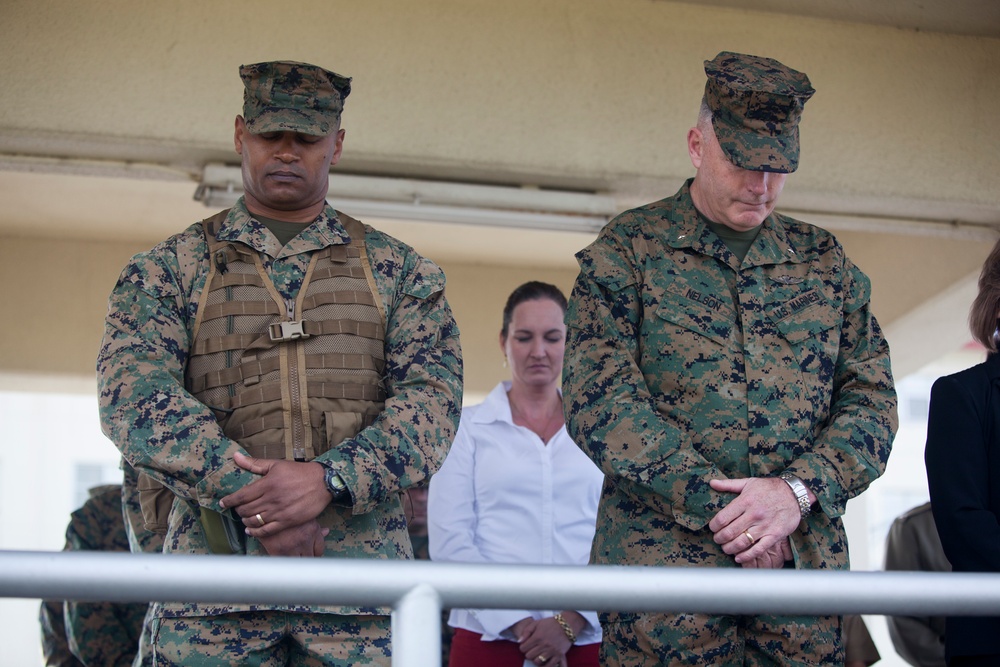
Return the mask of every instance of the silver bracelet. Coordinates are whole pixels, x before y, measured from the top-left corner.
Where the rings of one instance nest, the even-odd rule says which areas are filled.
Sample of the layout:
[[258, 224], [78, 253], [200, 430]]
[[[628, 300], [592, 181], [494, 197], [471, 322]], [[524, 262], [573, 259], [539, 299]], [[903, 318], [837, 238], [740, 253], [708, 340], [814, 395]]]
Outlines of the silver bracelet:
[[801, 518], [805, 518], [811, 514], [811, 504], [809, 500], [807, 488], [801, 479], [787, 472], [783, 472], [779, 477], [788, 484], [795, 496], [800, 509]]

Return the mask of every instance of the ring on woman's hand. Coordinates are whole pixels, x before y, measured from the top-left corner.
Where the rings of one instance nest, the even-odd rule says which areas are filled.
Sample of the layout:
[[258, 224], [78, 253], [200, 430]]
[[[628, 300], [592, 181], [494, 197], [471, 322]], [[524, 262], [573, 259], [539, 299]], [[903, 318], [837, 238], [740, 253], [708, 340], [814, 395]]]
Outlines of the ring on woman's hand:
[[260, 527], [264, 526], [266, 522], [265, 521], [262, 517], [260, 513], [257, 513], [255, 516], [257, 520], [259, 523]]
[[750, 531], [744, 531], [743, 535], [744, 534], [750, 543], [751, 547], [755, 542], [755, 540], [753, 537], [749, 532]]
[[537, 659], [538, 662], [544, 664], [549, 659], [545, 656], [543, 655], [539, 655]]

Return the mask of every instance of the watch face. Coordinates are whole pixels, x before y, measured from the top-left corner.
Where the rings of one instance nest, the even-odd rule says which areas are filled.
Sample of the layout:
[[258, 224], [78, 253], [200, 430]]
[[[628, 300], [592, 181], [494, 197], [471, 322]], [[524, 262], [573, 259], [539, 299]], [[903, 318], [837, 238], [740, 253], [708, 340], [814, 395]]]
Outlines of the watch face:
[[328, 489], [333, 495], [335, 499], [341, 498], [343, 496], [347, 495], [348, 491], [345, 483], [338, 473], [334, 472], [332, 469], [328, 469], [326, 479], [326, 484]]

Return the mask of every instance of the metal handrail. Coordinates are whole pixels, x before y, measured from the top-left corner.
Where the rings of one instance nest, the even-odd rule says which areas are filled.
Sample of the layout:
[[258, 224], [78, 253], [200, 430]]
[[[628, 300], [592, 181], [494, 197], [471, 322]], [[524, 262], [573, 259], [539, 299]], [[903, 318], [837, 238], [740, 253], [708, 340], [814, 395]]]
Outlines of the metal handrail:
[[442, 608], [573, 609], [724, 614], [779, 614], [800, 615], [847, 614], [922, 615], [1000, 615], [1000, 574], [803, 570], [746, 570], [734, 568], [708, 568], [467, 564], [412, 561], [307, 559], [264, 558], [88, 552], [44, 552], [0, 551], [0, 597], [123, 602], [140, 601], [372, 606], [392, 608], [394, 667], [421, 667], [440, 664], [440, 612]]

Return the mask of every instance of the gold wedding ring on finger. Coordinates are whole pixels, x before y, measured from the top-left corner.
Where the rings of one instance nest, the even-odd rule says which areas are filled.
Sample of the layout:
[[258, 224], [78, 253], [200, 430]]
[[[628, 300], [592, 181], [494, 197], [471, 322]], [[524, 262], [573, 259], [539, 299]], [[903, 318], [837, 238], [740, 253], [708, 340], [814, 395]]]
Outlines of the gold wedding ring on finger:
[[260, 513], [257, 513], [255, 516], [261, 528], [262, 527], [264, 526], [266, 522], [265, 521], [262, 517]]
[[539, 663], [543, 664], [547, 662], [548, 658], [544, 655], [540, 655], [537, 659]]
[[751, 546], [755, 543], [755, 541], [754, 537], [750, 534], [748, 530], [744, 531], [743, 535], [747, 538]]

